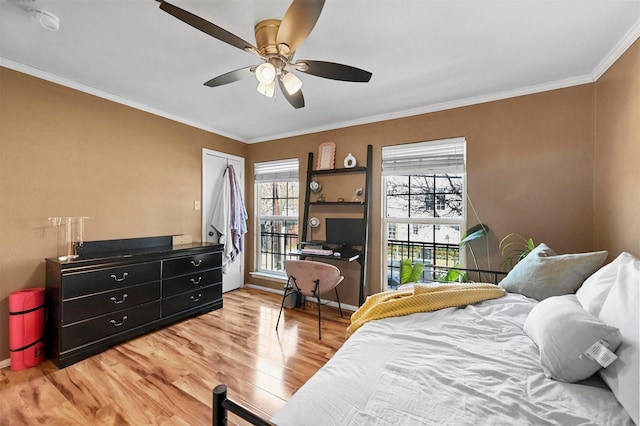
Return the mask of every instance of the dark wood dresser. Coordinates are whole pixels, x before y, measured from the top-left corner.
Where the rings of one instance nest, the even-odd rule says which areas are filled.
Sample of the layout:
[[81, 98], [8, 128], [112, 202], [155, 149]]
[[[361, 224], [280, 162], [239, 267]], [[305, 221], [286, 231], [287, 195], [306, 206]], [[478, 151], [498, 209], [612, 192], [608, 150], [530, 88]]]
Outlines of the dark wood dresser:
[[46, 259], [46, 280], [48, 313], [46, 339], [48, 356], [60, 369], [92, 355], [103, 351], [108, 347], [191, 316], [217, 309], [222, 307], [222, 245], [203, 243], [172, 246], [170, 237], [152, 237], [148, 238], [87, 242], [82, 245], [89, 248], [76, 259], [62, 261], [56, 258]]

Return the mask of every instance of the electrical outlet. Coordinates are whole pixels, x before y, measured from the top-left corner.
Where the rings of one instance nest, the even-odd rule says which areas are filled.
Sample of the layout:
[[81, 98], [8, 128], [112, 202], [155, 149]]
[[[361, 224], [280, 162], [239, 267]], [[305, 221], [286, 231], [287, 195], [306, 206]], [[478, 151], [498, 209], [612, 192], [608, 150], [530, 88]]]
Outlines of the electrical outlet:
[[198, 211], [201, 210], [201, 204], [200, 200], [194, 200], [194, 210]]

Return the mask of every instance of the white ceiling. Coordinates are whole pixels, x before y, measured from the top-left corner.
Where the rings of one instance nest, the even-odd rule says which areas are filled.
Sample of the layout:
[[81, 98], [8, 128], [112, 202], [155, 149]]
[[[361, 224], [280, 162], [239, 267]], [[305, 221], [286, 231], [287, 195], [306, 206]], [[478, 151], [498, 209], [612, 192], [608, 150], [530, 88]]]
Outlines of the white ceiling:
[[[257, 82], [252, 78], [210, 89], [202, 83], [225, 72], [260, 63], [259, 58], [212, 38], [160, 10], [155, 0], [0, 0], [0, 65], [2, 65], [248, 143], [411, 115], [595, 81], [640, 35], [640, 1], [586, 0], [573, 1], [477, 0], [327, 0], [317, 24], [305, 43], [297, 50], [296, 59], [311, 59], [342, 63], [373, 72], [370, 83], [347, 83], [297, 73], [304, 83], [305, 108], [296, 110], [281, 96], [269, 100], [256, 92]], [[170, 2], [208, 20], [255, 44], [253, 26], [264, 18], [282, 19], [291, 1], [287, 0], [174, 0]], [[31, 6], [57, 14], [62, 24], [57, 33], [42, 28], [25, 12]]]

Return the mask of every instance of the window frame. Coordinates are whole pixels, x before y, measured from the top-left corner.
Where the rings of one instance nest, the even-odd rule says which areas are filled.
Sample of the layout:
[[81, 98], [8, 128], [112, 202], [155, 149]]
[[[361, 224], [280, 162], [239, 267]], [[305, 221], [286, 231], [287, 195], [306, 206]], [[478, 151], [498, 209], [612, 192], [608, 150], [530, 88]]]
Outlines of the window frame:
[[[387, 290], [394, 287], [389, 287], [389, 282], [396, 271], [394, 264], [388, 264], [394, 261], [391, 255], [392, 248], [389, 244], [389, 240], [400, 241], [398, 235], [402, 235], [398, 228], [404, 226], [408, 226], [406, 240], [400, 242], [410, 248], [412, 242], [416, 242], [420, 245], [426, 244], [423, 248], [431, 246], [430, 250], [437, 250], [438, 242], [419, 242], [414, 239], [414, 228], [423, 225], [432, 225], [434, 230], [441, 225], [459, 227], [459, 235], [462, 239], [466, 228], [467, 214], [467, 178], [466, 167], [462, 170], [448, 173], [434, 170], [421, 173], [416, 169], [405, 172], [401, 171], [397, 174], [390, 172], [382, 174], [381, 185], [381, 237], [383, 250], [381, 254], [381, 268], [382, 290]], [[434, 196], [433, 205], [434, 217], [412, 217], [388, 216], [388, 176], [434, 176], [451, 174], [461, 175], [461, 209], [463, 214], [458, 218], [437, 217], [437, 189], [434, 185], [433, 192]], [[461, 266], [465, 268], [465, 260], [460, 250], [458, 242], [457, 259]], [[389, 226], [395, 226], [395, 238], [389, 238], [388, 233]], [[466, 141], [462, 138], [455, 138], [458, 142], [463, 141], [464, 152], [466, 150]], [[448, 242], [446, 254], [448, 256], [451, 243]], [[395, 145], [394, 149], [401, 149], [403, 145]], [[425, 268], [425, 274], [434, 272]], [[421, 144], [407, 144], [406, 146], [410, 147]], [[446, 140], [441, 140], [436, 143], [446, 143]], [[406, 215], [411, 216], [408, 210]], [[384, 150], [383, 152], [383, 164], [384, 162]]]
[[[258, 274], [280, 278], [286, 278], [286, 273], [284, 269], [284, 260], [291, 258], [287, 253], [290, 246], [297, 247], [300, 230], [299, 208], [300, 194], [299, 161], [296, 159], [270, 161], [254, 164], [254, 238], [255, 244], [254, 271]], [[295, 206], [295, 215], [286, 215], [262, 214], [262, 201], [267, 198], [262, 196], [262, 185], [272, 185], [279, 184], [287, 182], [287, 193], [283, 199], [272, 194], [270, 198], [274, 204], [281, 200], [288, 200], [285, 204]], [[297, 233], [289, 233], [286, 228], [284, 233], [280, 232], [284, 241], [278, 253], [263, 248], [264, 237], [262, 227], [263, 221], [281, 221], [284, 227], [295, 226]], [[290, 197], [289, 184], [297, 184], [297, 197]], [[264, 256], [269, 256], [273, 258], [270, 263], [273, 267], [265, 267]], [[273, 259], [281, 259], [281, 267], [274, 266], [279, 260]]]

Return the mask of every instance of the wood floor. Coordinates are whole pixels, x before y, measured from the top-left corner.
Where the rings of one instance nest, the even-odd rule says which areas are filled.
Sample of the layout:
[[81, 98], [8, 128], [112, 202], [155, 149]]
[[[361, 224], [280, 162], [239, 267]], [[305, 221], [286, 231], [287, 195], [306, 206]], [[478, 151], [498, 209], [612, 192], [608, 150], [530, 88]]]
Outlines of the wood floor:
[[[222, 309], [198, 316], [116, 346], [59, 371], [49, 360], [31, 369], [19, 371], [0, 370], [0, 425], [144, 425], [151, 424], [174, 425], [211, 425], [212, 388], [221, 383], [227, 384], [229, 397], [244, 405], [261, 410], [267, 418], [276, 413], [297, 389], [315, 373], [336, 351], [343, 343], [351, 312], [346, 312], [342, 319], [337, 309], [322, 305], [322, 341], [317, 338], [317, 305], [308, 302], [305, 309], [284, 309], [278, 333], [275, 328], [282, 296], [247, 288], [225, 293]], [[245, 424], [242, 420], [230, 414], [228, 424]]]

